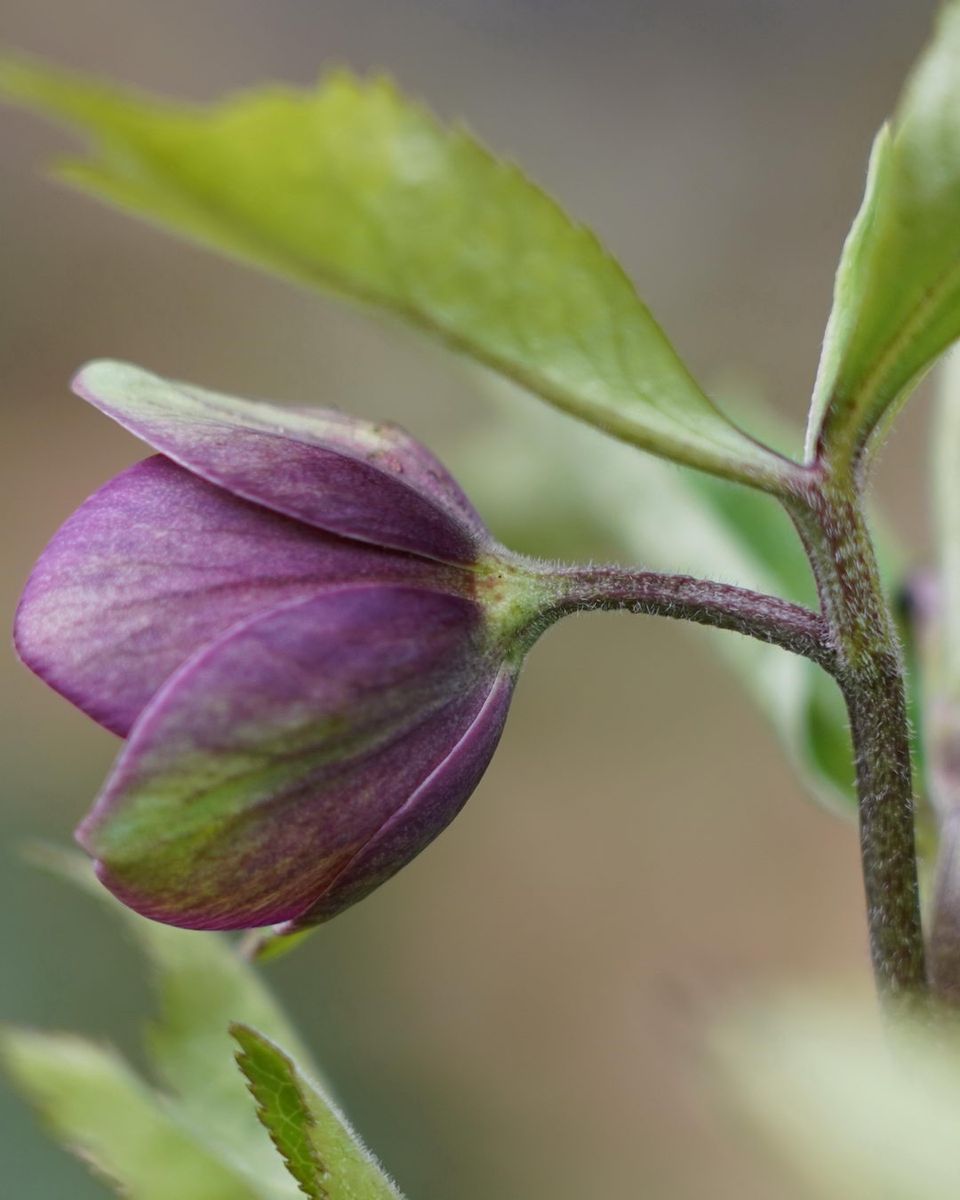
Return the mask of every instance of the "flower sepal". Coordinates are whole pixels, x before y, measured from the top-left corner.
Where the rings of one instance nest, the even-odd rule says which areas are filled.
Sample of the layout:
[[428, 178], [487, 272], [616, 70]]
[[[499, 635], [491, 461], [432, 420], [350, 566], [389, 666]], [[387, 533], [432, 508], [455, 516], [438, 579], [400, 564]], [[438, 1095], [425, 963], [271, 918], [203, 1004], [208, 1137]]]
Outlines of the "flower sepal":
[[499, 740], [518, 672], [555, 589], [544, 575], [497, 544], [443, 465], [407, 434], [329, 410], [295, 411], [239, 400], [162, 379], [123, 364], [101, 363], [80, 372], [75, 390], [149, 443], [157, 454], [122, 473], [89, 499], [55, 535], [26, 585], [14, 635], [23, 660], [56, 689], [126, 740], [104, 789], [77, 834], [105, 885], [136, 911], [159, 921], [199, 929], [278, 927], [285, 937], [329, 919], [373, 890], [424, 848], [451, 820], [477, 785]]

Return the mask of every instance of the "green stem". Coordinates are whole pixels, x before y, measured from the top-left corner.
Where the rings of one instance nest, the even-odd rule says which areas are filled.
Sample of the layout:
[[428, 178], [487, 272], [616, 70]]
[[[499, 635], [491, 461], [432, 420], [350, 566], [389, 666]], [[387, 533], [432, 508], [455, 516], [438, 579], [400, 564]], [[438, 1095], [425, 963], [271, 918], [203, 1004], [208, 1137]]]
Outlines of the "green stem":
[[804, 541], [822, 600], [819, 614], [777, 598], [713, 581], [619, 568], [560, 568], [539, 564], [530, 572], [550, 581], [554, 601], [539, 608], [541, 625], [528, 631], [531, 641], [543, 627], [566, 613], [590, 608], [619, 609], [669, 616], [733, 630], [772, 643], [812, 659], [836, 677], [848, 709], [856, 763], [861, 853], [872, 959], [879, 993], [887, 1001], [900, 1004], [926, 997], [927, 984], [916, 861], [910, 737], [906, 708], [903, 665], [895, 626], [881, 587], [873, 546], [865, 523], [858, 487], [832, 477], [820, 463], [799, 469], [786, 505]]
[[807, 549], [819, 587], [823, 611], [837, 649], [836, 676], [848, 708], [856, 763], [861, 852], [873, 967], [882, 998], [896, 1002], [924, 996], [927, 986], [915, 848], [910, 736], [906, 712], [903, 665], [893, 620], [882, 591], [873, 548], [855, 487], [845, 488], [818, 465], [810, 467], [810, 489], [790, 509]]

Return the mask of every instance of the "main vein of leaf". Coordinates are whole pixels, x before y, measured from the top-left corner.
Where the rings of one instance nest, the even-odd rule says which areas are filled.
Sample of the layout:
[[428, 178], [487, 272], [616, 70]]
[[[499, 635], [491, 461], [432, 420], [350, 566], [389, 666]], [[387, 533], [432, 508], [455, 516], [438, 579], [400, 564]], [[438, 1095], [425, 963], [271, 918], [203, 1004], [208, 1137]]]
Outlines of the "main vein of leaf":
[[[216, 203], [211, 197], [193, 193], [192, 200], [206, 221], [232, 229], [234, 238], [241, 241], [264, 269], [277, 268], [307, 287], [320, 283], [369, 307], [391, 309], [410, 324], [431, 335], [455, 351], [475, 359], [562, 410], [618, 438], [644, 449], [738, 480], [745, 473], [771, 491], [784, 491], [784, 483], [777, 472], [744, 463], [731, 463], [722, 456], [700, 453], [667, 432], [650, 433], [608, 405], [591, 401], [554, 383], [545, 372], [526, 368], [438, 320], [422, 308], [389, 297], [328, 266], [305, 268], [298, 258]], [[92, 193], [97, 190], [84, 164], [78, 164], [80, 170], [67, 170], [67, 177]], [[622, 335], [614, 322], [611, 338], [617, 343], [617, 355], [622, 365]], [[704, 405], [726, 421], [706, 396], [701, 396]], [[205, 236], [193, 231], [190, 239], [202, 244]], [[163, 224], [163, 218], [154, 215], [153, 224]], [[229, 250], [240, 253], [236, 244], [228, 243]], [[659, 328], [651, 314], [646, 314], [652, 326]], [[775, 452], [764, 447], [765, 453], [776, 459]], [[789, 460], [783, 458], [784, 468], [789, 468]], [[223, 241], [215, 233], [205, 235]]]
[[[902, 323], [887, 342], [851, 399], [847, 410], [854, 420], [862, 412], [869, 409], [872, 402], [882, 391], [882, 384], [904, 348], [922, 327], [928, 318], [931, 310], [935, 309], [960, 278], [960, 255], [946, 268], [932, 285], [926, 288], [910, 316]], [[869, 420], [861, 430], [859, 438], [850, 444], [849, 450], [853, 458], [865, 446], [893, 399], [869, 415]], [[900, 390], [902, 394], [911, 379], [923, 369], [922, 364], [904, 383]]]

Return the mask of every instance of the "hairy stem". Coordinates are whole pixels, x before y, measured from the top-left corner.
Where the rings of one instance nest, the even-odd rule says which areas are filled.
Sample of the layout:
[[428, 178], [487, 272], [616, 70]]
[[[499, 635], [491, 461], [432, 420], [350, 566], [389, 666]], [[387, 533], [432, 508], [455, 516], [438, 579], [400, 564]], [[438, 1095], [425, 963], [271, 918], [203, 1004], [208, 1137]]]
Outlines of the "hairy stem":
[[701, 624], [736, 631], [809, 658], [833, 672], [836, 657], [829, 640], [827, 624], [822, 615], [783, 599], [727, 584], [686, 576], [628, 569], [614, 566], [589, 568], [578, 567], [542, 569], [556, 586], [556, 598], [543, 615], [547, 623], [571, 612], [594, 609], [621, 610], [694, 621]]
[[856, 490], [842, 486], [818, 466], [811, 468], [811, 486], [803, 501], [790, 508], [805, 543], [818, 584], [823, 610], [838, 654], [834, 671], [848, 707], [856, 763], [861, 853], [874, 972], [881, 996], [896, 1003], [923, 995], [927, 987], [916, 862], [910, 740], [905, 701], [903, 666], [895, 627], [881, 587], [873, 548]]
[[555, 599], [542, 615], [545, 625], [569, 612], [594, 608], [619, 609], [679, 618], [734, 631], [777, 645], [814, 661], [836, 677], [847, 704], [856, 761], [861, 853], [873, 965], [879, 991], [884, 1000], [904, 1004], [926, 995], [927, 986], [915, 849], [910, 737], [906, 709], [903, 665], [894, 623], [882, 590], [857, 487], [834, 480], [819, 463], [807, 468], [787, 507], [804, 541], [822, 598], [820, 614], [771, 595], [693, 577], [614, 568], [538, 567], [555, 588]]

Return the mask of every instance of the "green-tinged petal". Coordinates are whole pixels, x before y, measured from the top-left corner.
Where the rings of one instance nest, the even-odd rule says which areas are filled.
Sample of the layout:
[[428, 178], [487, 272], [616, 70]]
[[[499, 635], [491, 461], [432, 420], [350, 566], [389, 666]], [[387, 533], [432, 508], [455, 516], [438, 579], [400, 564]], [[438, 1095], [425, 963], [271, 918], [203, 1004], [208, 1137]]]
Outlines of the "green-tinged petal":
[[314, 598], [282, 605], [235, 627], [186, 663], [159, 692], [139, 719], [99, 800], [77, 833], [107, 886], [144, 916], [192, 928], [241, 928], [329, 918], [393, 875], [453, 818], [479, 781], [502, 730], [515, 671], [503, 666], [483, 609], [472, 600], [419, 588], [373, 584], [333, 589]]

